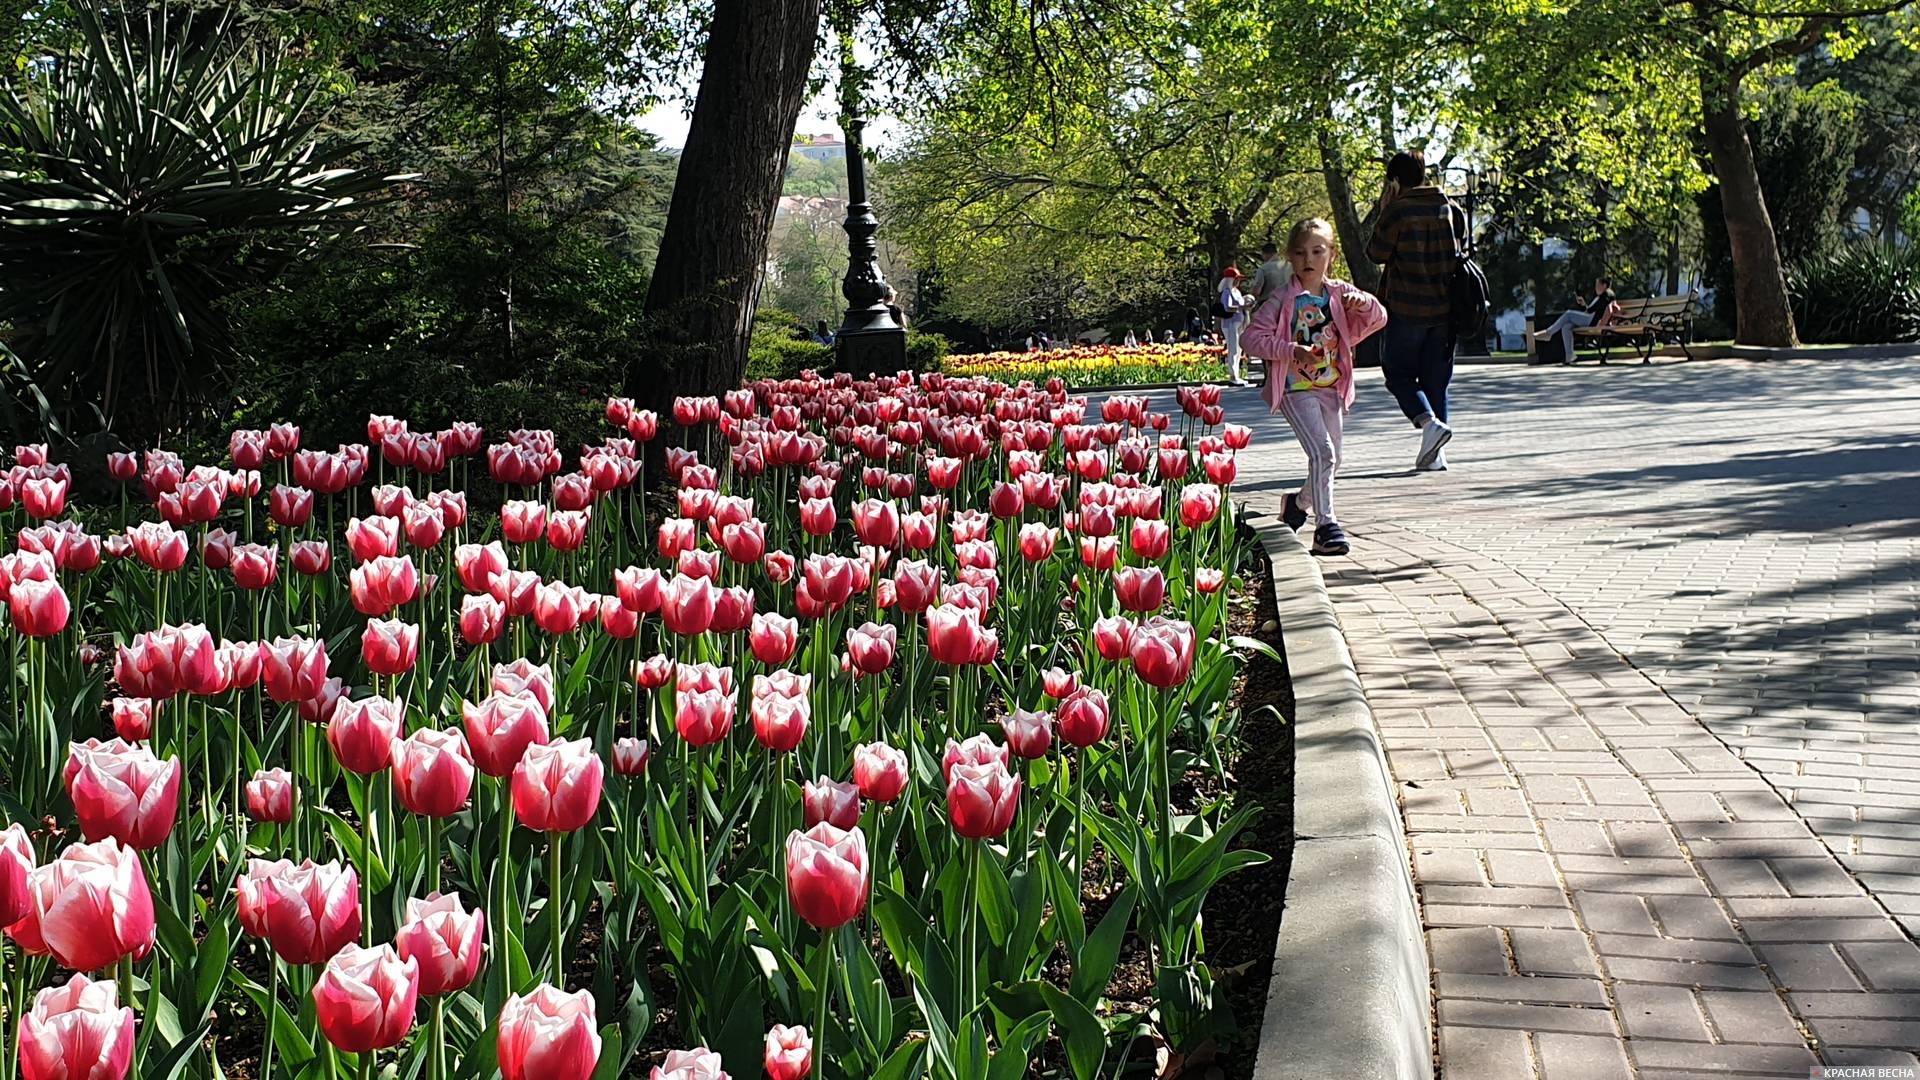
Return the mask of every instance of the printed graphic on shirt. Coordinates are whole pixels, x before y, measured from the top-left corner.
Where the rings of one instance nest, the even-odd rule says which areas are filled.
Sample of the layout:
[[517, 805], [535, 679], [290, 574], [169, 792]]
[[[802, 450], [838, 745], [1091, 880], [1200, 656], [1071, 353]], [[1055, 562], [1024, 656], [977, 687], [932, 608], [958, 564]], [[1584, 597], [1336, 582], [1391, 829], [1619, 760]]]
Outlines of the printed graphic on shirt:
[[1314, 357], [1310, 364], [1295, 363], [1289, 390], [1308, 390], [1330, 387], [1336, 383], [1339, 375], [1337, 366], [1338, 334], [1331, 317], [1330, 296], [1303, 294], [1295, 300], [1292, 321], [1293, 341], [1312, 350]]

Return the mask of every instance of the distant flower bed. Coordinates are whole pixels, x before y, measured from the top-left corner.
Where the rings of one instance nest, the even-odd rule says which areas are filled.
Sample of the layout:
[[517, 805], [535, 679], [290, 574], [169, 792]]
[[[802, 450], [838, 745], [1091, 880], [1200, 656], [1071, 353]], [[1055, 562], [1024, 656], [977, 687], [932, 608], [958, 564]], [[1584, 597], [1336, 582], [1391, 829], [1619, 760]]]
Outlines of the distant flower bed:
[[982, 376], [1004, 382], [1058, 378], [1073, 386], [1117, 386], [1173, 382], [1212, 381], [1226, 378], [1221, 345], [1163, 344], [1077, 346], [1043, 351], [1004, 351], [947, 357], [941, 366], [946, 373], [968, 376]]

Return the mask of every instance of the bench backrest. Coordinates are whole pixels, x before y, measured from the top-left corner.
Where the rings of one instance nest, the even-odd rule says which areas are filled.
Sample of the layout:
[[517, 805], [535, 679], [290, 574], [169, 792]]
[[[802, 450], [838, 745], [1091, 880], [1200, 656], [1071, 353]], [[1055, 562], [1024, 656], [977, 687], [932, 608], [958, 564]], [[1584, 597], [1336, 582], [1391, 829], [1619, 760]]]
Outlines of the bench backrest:
[[1689, 292], [1670, 296], [1641, 298], [1619, 301], [1618, 321], [1631, 322], [1682, 317], [1690, 314], [1695, 305], [1697, 294]]

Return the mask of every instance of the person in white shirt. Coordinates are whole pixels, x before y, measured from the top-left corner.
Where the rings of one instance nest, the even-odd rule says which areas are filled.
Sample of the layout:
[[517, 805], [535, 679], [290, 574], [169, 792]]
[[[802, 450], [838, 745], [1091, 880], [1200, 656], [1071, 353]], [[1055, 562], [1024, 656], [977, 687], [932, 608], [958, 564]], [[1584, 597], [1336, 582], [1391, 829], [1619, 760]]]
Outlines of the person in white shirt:
[[1241, 375], [1241, 332], [1246, 324], [1249, 310], [1253, 305], [1253, 299], [1240, 290], [1239, 285], [1243, 275], [1237, 266], [1230, 265], [1225, 269], [1217, 287], [1218, 310], [1226, 313], [1218, 317], [1226, 352], [1225, 361], [1229, 380], [1234, 387], [1251, 385]]
[[1130, 327], [1126, 332], [1123, 341], [1124, 347], [1135, 347], [1138, 343], [1135, 331]]

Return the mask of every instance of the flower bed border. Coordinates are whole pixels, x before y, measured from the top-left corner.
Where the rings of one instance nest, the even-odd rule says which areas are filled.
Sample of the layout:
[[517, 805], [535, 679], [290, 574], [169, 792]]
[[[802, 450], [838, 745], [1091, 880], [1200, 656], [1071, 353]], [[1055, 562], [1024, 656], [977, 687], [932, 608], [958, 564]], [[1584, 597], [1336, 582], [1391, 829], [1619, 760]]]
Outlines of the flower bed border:
[[1431, 1080], [1434, 1074], [1430, 970], [1393, 781], [1365, 697], [1317, 563], [1294, 532], [1274, 517], [1252, 510], [1245, 517], [1269, 553], [1285, 651], [1295, 697], [1294, 850], [1254, 1080], [1313, 1080], [1333, 1076], [1370, 1080]]

